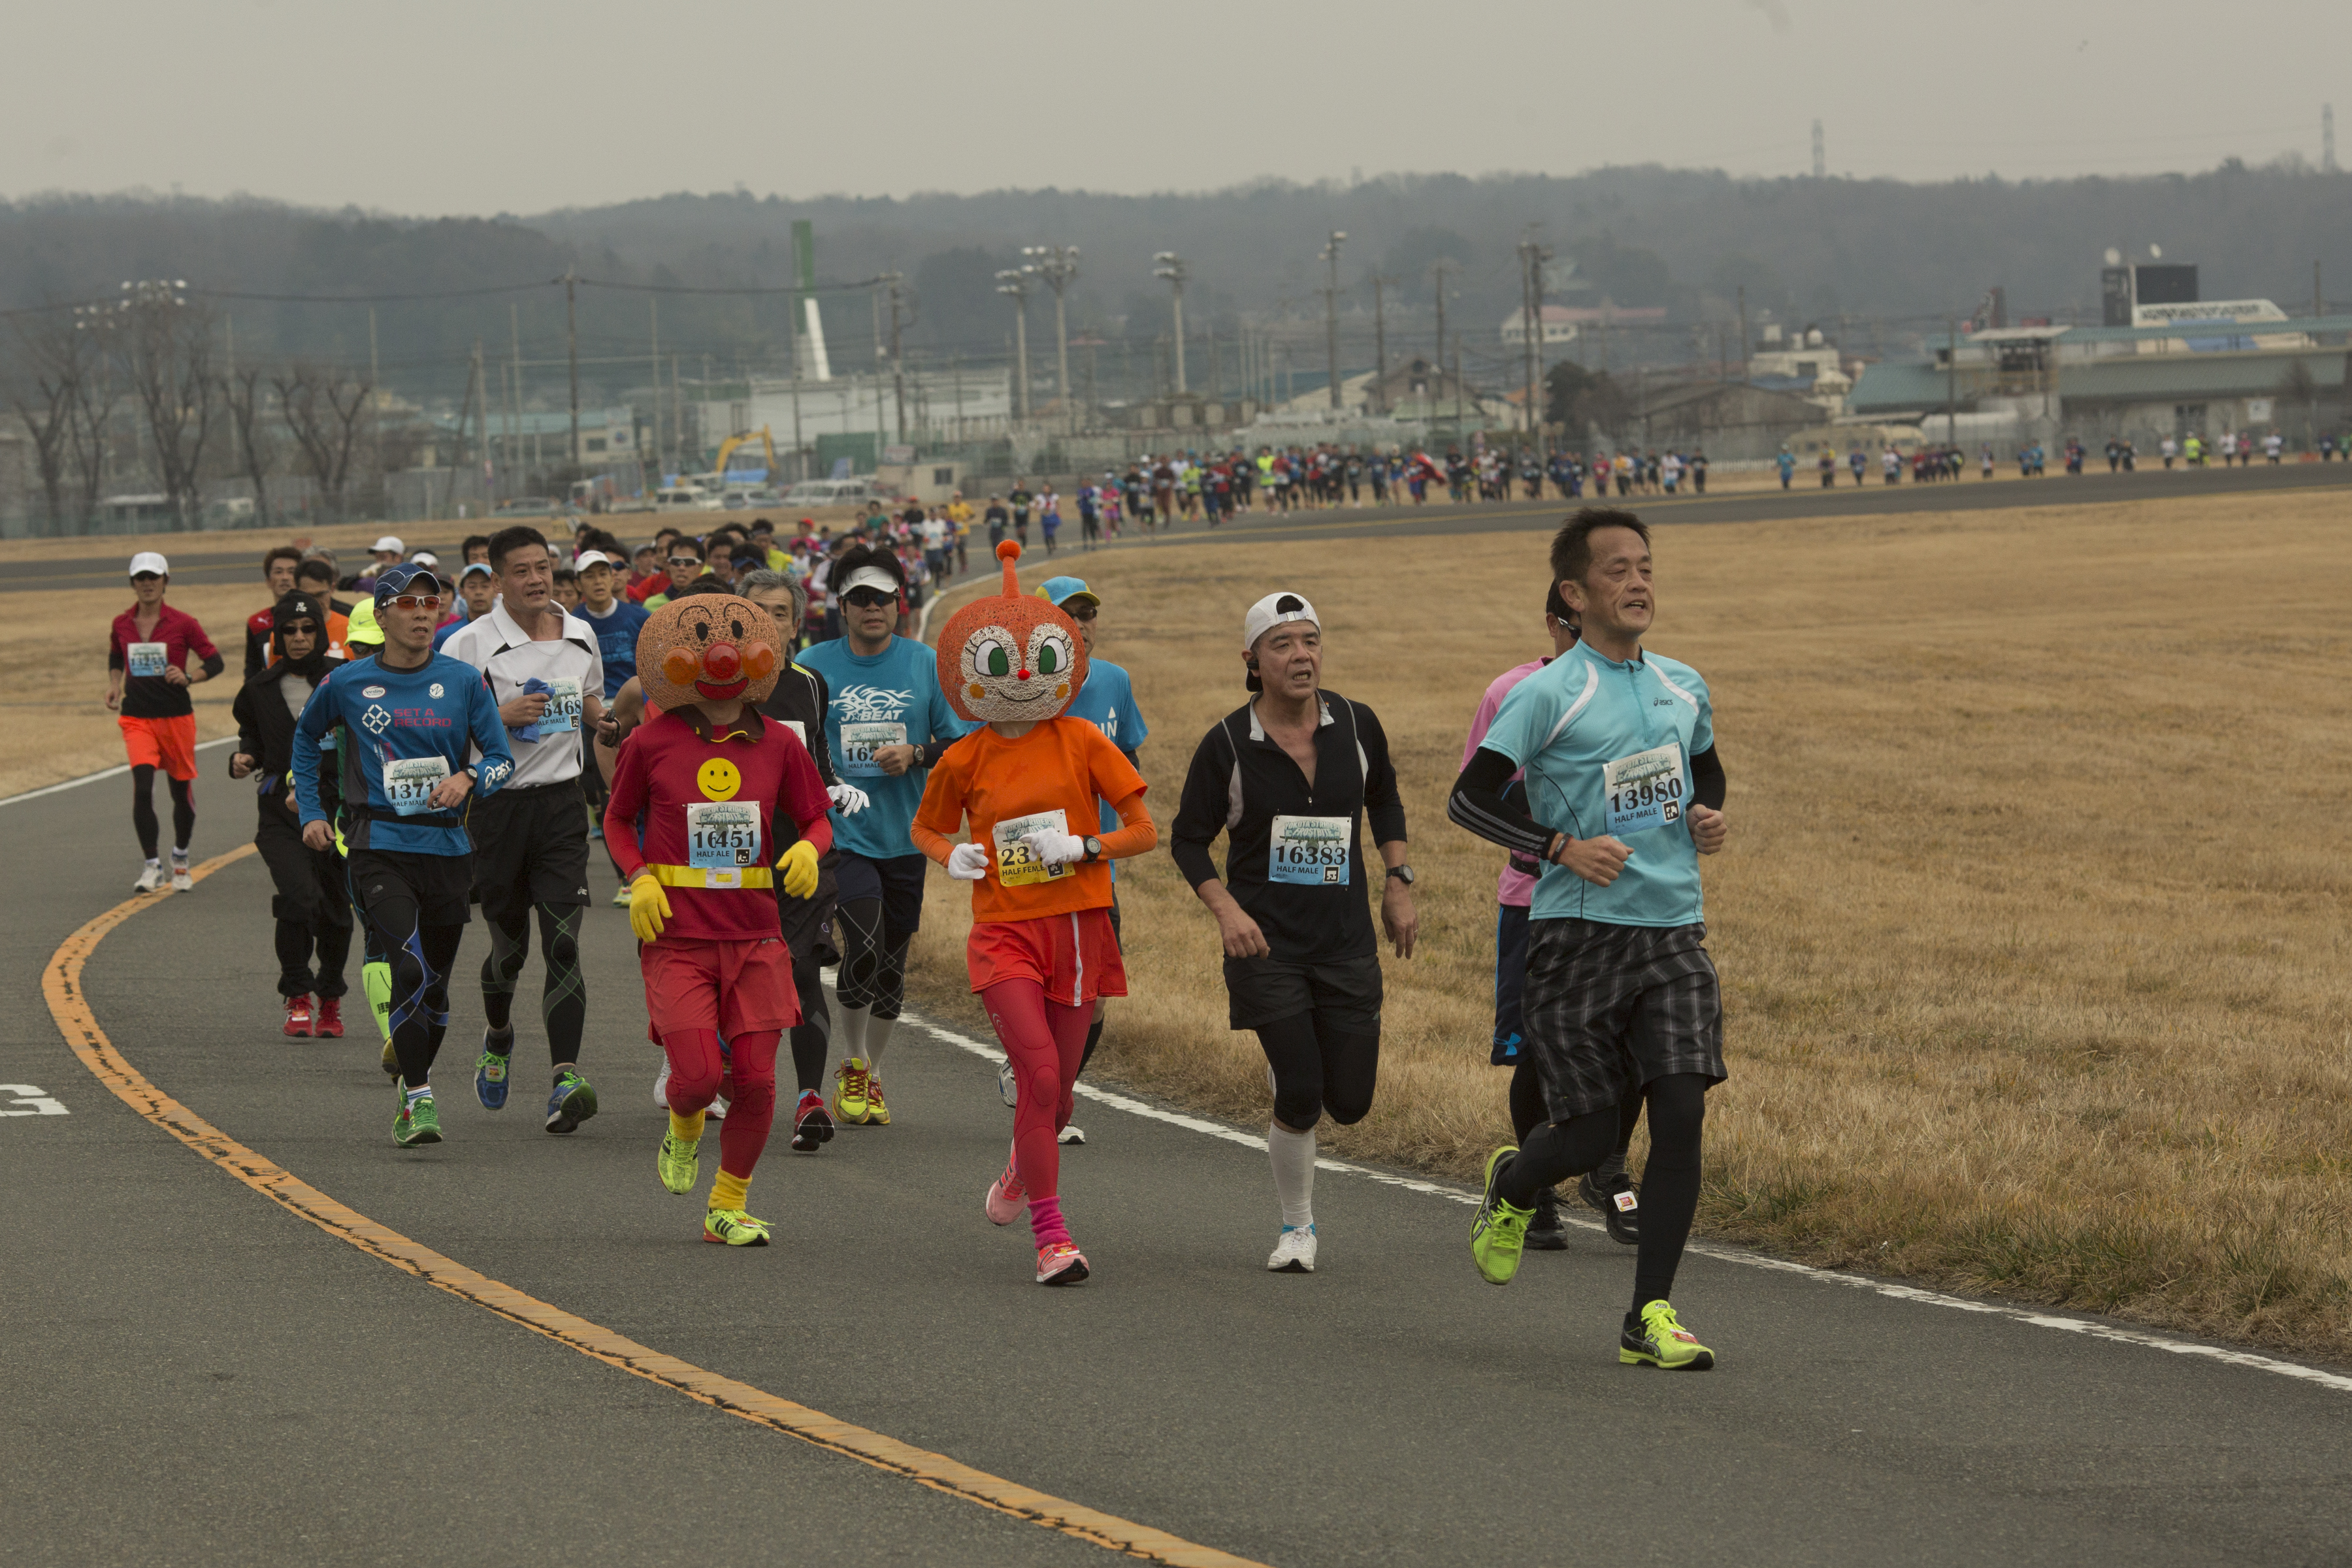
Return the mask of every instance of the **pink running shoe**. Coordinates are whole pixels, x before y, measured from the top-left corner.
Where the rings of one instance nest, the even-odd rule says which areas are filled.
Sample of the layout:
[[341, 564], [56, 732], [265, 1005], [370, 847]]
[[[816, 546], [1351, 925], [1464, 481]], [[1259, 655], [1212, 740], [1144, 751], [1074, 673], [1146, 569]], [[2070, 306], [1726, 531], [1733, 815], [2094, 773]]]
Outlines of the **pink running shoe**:
[[1058, 1286], [1074, 1285], [1087, 1279], [1089, 1271], [1087, 1260], [1074, 1243], [1061, 1242], [1041, 1247], [1038, 1253], [1036, 1280], [1039, 1285]]
[[1003, 1173], [991, 1185], [985, 1198], [986, 1215], [992, 1224], [1002, 1226], [1009, 1224], [1024, 1211], [1027, 1201], [1027, 1193], [1019, 1180], [1013, 1156], [1009, 1152], [1007, 1164]]

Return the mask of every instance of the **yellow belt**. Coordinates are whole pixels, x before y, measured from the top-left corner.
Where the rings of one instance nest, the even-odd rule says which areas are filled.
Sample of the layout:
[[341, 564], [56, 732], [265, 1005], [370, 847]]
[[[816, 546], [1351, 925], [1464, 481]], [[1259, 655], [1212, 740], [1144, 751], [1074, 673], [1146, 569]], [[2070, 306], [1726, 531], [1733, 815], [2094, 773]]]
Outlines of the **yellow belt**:
[[772, 868], [762, 865], [715, 869], [648, 863], [647, 868], [658, 881], [666, 885], [719, 890], [740, 889], [772, 889], [775, 876]]

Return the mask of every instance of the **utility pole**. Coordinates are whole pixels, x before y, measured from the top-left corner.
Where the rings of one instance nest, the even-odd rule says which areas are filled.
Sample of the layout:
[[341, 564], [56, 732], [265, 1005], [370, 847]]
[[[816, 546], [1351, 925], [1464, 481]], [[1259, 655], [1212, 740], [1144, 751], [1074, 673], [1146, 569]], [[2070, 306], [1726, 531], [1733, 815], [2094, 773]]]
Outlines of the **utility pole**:
[[1385, 387], [1387, 370], [1385, 348], [1384, 301], [1385, 288], [1397, 283], [1400, 279], [1382, 276], [1375, 270], [1370, 279], [1375, 294], [1376, 370], [1373, 389], [1373, 398], [1376, 412], [1387, 412]]
[[1552, 258], [1552, 249], [1538, 243], [1531, 227], [1518, 247], [1522, 275], [1525, 383], [1527, 429], [1532, 441], [1541, 426], [1537, 400], [1540, 369], [1542, 319], [1542, 265]]
[[1956, 445], [1957, 321], [1948, 318], [1948, 339], [1947, 444], [1948, 447]]
[[497, 500], [496, 469], [492, 458], [488, 420], [488, 392], [481, 339], [477, 337], [474, 346], [469, 398], [478, 397], [478, 445], [485, 468], [485, 491], [488, 504], [494, 506]]
[[1348, 237], [1344, 231], [1332, 230], [1322, 256], [1328, 266], [1328, 279], [1325, 289], [1327, 322], [1327, 351], [1329, 407], [1336, 413], [1341, 411], [1342, 404], [1337, 325], [1338, 267], [1341, 246]]
[[510, 412], [513, 425], [511, 458], [520, 468], [522, 437], [522, 424], [520, 405], [520, 393], [523, 376], [523, 364], [520, 342], [519, 306], [511, 301], [509, 306], [512, 351], [510, 400]]
[[1079, 426], [1071, 391], [1065, 295], [1066, 287], [1077, 276], [1079, 250], [1077, 247], [1043, 246], [1024, 247], [1023, 255], [1030, 259], [1023, 268], [1044, 279], [1055, 297], [1057, 351], [1057, 393], [1063, 407], [1066, 430], [1074, 434]]
[[902, 333], [903, 275], [895, 271], [881, 275], [887, 287], [889, 315], [888, 353], [892, 363], [897, 437], [900, 446], [907, 443], [906, 402], [902, 352]]
[[569, 267], [565, 275], [567, 342], [570, 395], [570, 433], [569, 461], [575, 473], [581, 464], [582, 451], [577, 334], [576, 330], [576, 276]]
[[661, 421], [661, 395], [659, 371], [657, 296], [648, 294], [651, 342], [650, 364], [652, 374], [653, 401], [653, 439], [656, 472], [659, 473], [663, 448]]
[[1745, 300], [1745, 289], [1743, 284], [1738, 287], [1737, 293], [1740, 334], [1740, 379], [1743, 383], [1748, 380], [1747, 367], [1751, 351], [1748, 314]]
[[1154, 255], [1154, 276], [1171, 282], [1172, 293], [1175, 383], [1177, 395], [1185, 395], [1188, 391], [1184, 354], [1183, 286], [1188, 274], [1185, 263], [1176, 253], [1164, 251]]
[[1030, 416], [1030, 391], [1025, 329], [1026, 307], [1029, 287], [1029, 276], [1023, 268], [999, 270], [995, 275], [998, 292], [1013, 299], [1016, 307], [1016, 351], [1018, 405], [1019, 417], [1025, 422]]
[[1434, 281], [1436, 324], [1436, 346], [1435, 360], [1442, 372], [1445, 361], [1445, 275], [1450, 270], [1458, 270], [1458, 264], [1445, 258], [1433, 262], [1429, 270]]
[[374, 483], [381, 489], [383, 472], [381, 439], [381, 388], [376, 314], [374, 305], [369, 305], [368, 311], [370, 357], [370, 383], [368, 395], [368, 418], [370, 451]]

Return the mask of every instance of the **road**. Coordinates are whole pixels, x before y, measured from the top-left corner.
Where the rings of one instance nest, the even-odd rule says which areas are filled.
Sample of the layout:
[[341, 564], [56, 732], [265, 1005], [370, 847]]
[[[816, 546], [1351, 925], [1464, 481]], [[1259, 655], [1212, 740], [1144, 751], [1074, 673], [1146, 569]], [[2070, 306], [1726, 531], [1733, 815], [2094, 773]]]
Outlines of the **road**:
[[[1708, 497], [1639, 497], [1627, 501], [1652, 521], [1686, 524], [1751, 521], [1787, 517], [1830, 517], [2078, 504], [2318, 488], [2352, 488], [2352, 462], [2143, 471], [2129, 474], [2090, 473], [2031, 481], [1846, 486], [1824, 492], [1801, 474], [1791, 490], [1747, 489]], [[1570, 503], [1551, 497], [1538, 502], [1349, 509], [1276, 516], [1244, 513], [1234, 525], [1240, 534], [1268, 540], [1331, 535], [1351, 537], [1408, 531], [1440, 536], [1556, 524]], [[259, 552], [275, 536], [255, 531], [248, 547], [221, 550], [222, 534], [192, 535], [185, 549], [167, 548], [176, 583], [238, 583], [257, 580]], [[121, 582], [127, 554], [118, 552], [77, 558], [15, 563], [0, 574], [0, 591], [109, 586]], [[1163, 537], [1177, 540], [1232, 537], [1188, 524]]]
[[[1034, 1288], [1023, 1234], [990, 1227], [980, 1206], [1010, 1131], [989, 1059], [957, 1040], [975, 1021], [958, 1010], [900, 1034], [890, 1061], [895, 1126], [845, 1131], [815, 1158], [772, 1145], [752, 1191], [779, 1244], [739, 1252], [698, 1242], [698, 1201], [667, 1195], [651, 1170], [662, 1121], [623, 912], [590, 910], [591, 1071], [606, 1110], [568, 1141], [541, 1131], [527, 1071], [504, 1113], [473, 1105], [463, 1077], [479, 1026], [478, 931], [459, 960], [439, 1148], [395, 1152], [370, 1025], [335, 1043], [278, 1035], [265, 872], [251, 855], [128, 916], [89, 952], [78, 1001], [123, 1060], [171, 1102], [146, 1118], [84, 1068], [44, 1003], [43, 975], [62, 942], [122, 900], [131, 872], [119, 790], [99, 785], [0, 805], [22, 857], [7, 901], [0, 1110], [39, 1089], [68, 1113], [0, 1117], [0, 1344], [9, 1370], [0, 1426], [0, 1561], [36, 1563], [697, 1562], [1086, 1563], [1123, 1540], [1164, 1561], [1282, 1564], [1486, 1563], [1582, 1556], [1632, 1563], [2339, 1563], [2352, 1552], [2352, 1379], [2086, 1320], [1888, 1289], [1727, 1251], [1690, 1258], [1676, 1300], [1723, 1358], [1714, 1373], [1676, 1377], [1617, 1366], [1612, 1343], [1633, 1257], [1589, 1229], [1496, 1291], [1472, 1271], [1461, 1193], [1330, 1171], [1318, 1184], [1323, 1267], [1311, 1278], [1264, 1273], [1274, 1218], [1265, 1157], [1242, 1131], [1087, 1100], [1063, 1190], [1097, 1276], [1076, 1290]], [[205, 780], [199, 858], [236, 847], [245, 803], [215, 773]], [[337, 1231], [276, 1203], [162, 1123], [280, 1184]], [[1011, 1509], [971, 1501], [990, 1479], [1044, 1495]], [[402, 1247], [445, 1284], [387, 1262]]]

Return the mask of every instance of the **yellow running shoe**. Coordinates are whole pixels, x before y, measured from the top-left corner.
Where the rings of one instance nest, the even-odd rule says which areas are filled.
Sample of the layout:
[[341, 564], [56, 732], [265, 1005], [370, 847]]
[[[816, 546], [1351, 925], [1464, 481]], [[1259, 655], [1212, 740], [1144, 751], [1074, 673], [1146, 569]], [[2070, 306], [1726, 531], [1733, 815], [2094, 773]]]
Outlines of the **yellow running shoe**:
[[1514, 1145], [1496, 1149], [1487, 1163], [1483, 1199], [1471, 1228], [1471, 1250], [1481, 1276], [1489, 1283], [1507, 1286], [1514, 1278], [1521, 1261], [1526, 1230], [1536, 1211], [1519, 1208], [1502, 1197], [1497, 1189], [1499, 1181], [1518, 1152]]
[[867, 1109], [867, 1125], [887, 1126], [890, 1120], [880, 1081], [868, 1071], [865, 1101]]
[[870, 1078], [863, 1058], [851, 1058], [845, 1060], [836, 1068], [834, 1112], [836, 1120], [845, 1125], [864, 1125], [868, 1118], [868, 1097]]
[[1646, 1364], [1666, 1370], [1711, 1370], [1715, 1363], [1714, 1353], [1681, 1325], [1673, 1308], [1664, 1300], [1646, 1302], [1637, 1315], [1629, 1313], [1621, 1334], [1620, 1364], [1633, 1365]]
[[720, 1243], [732, 1247], [764, 1247], [770, 1244], [770, 1231], [766, 1223], [750, 1215], [745, 1210], [710, 1210], [706, 1212], [703, 1239], [707, 1242]]
[[657, 1173], [663, 1186], [673, 1194], [684, 1195], [693, 1191], [698, 1173], [698, 1141], [688, 1142], [679, 1140], [670, 1131], [665, 1130], [657, 1153]]

